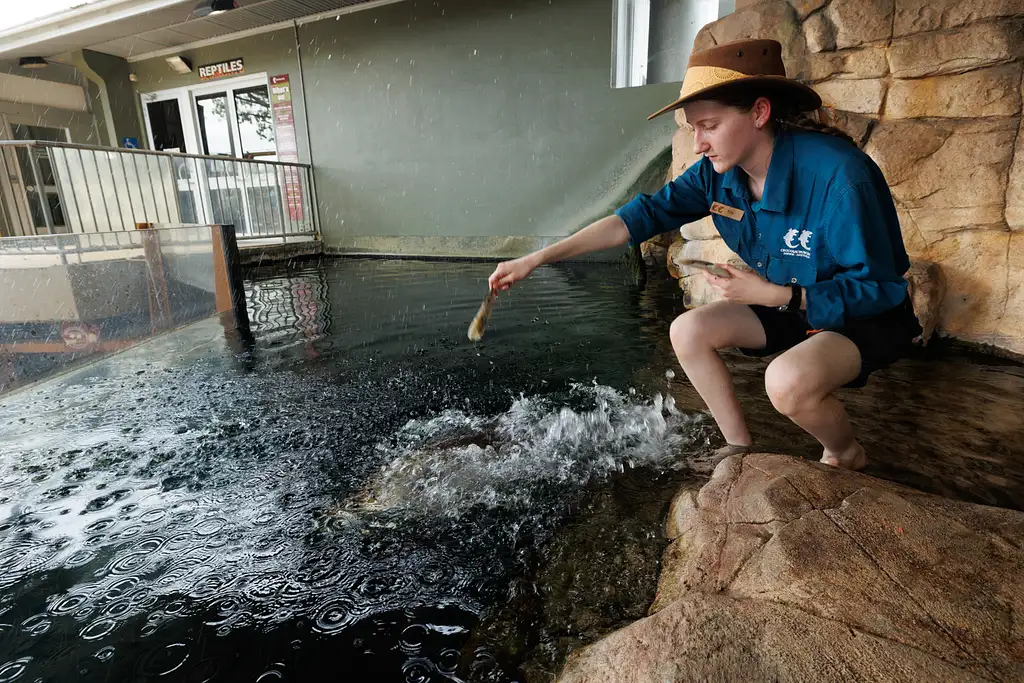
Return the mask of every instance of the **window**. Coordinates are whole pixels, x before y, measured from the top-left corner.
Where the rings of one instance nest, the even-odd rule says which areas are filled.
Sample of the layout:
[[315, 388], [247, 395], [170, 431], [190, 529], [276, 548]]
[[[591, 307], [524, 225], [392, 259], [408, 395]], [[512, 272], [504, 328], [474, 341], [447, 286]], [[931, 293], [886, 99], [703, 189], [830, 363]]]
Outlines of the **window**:
[[613, 0], [612, 87], [620, 88], [682, 81], [696, 34], [706, 25], [732, 12], [735, 4], [734, 0]]

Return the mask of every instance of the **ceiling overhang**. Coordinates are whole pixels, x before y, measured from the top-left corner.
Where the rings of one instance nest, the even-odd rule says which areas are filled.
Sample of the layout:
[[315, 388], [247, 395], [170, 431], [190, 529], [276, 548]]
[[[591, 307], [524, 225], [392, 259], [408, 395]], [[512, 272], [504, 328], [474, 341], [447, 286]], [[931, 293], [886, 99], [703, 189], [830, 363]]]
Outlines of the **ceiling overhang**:
[[286, 26], [295, 21], [307, 21], [396, 2], [401, 0], [238, 0], [239, 7], [230, 11], [201, 18], [194, 17], [195, 0], [98, 0], [93, 2], [19, 26], [0, 31], [0, 59], [14, 59], [31, 56], [56, 57], [81, 49], [88, 49], [134, 60], [144, 57], [194, 46], [198, 43], [208, 44]]

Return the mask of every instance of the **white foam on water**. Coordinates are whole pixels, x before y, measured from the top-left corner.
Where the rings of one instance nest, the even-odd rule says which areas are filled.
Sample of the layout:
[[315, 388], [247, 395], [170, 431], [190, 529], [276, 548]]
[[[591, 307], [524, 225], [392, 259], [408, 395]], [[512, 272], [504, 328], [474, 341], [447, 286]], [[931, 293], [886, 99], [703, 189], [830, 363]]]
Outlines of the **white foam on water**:
[[572, 385], [572, 396], [593, 405], [584, 409], [558, 405], [546, 397], [519, 397], [505, 413], [495, 416], [478, 416], [452, 409], [430, 419], [410, 421], [401, 429], [394, 442], [377, 446], [388, 464], [353, 503], [357, 510], [402, 509], [414, 512], [458, 516], [473, 506], [504, 507], [529, 507], [539, 489], [550, 483], [581, 487], [595, 478], [630, 467], [655, 466], [668, 468], [683, 464], [682, 454], [702, 437], [700, 428], [706, 421], [705, 416], [680, 413], [671, 396], [658, 395], [642, 401], [604, 385]]

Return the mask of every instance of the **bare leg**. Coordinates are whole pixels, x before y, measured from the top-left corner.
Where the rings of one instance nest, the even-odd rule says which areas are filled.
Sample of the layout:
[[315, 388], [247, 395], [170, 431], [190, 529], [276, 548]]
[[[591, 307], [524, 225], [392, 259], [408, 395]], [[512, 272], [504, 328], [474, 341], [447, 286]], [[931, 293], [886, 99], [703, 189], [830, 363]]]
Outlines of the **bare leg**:
[[824, 448], [822, 462], [847, 469], [862, 469], [866, 463], [866, 455], [863, 448], [856, 440], [844, 408], [833, 392], [840, 387], [856, 378], [861, 368], [861, 355], [853, 342], [837, 333], [822, 332], [782, 354], [769, 365], [765, 375], [766, 390], [775, 408], [817, 439]]
[[677, 318], [671, 326], [670, 335], [674, 351], [684, 371], [692, 384], [706, 404], [728, 444], [739, 446], [751, 446], [751, 438], [733, 387], [732, 378], [717, 350], [730, 347], [763, 348], [766, 343], [765, 333], [759, 319], [748, 306], [726, 302], [715, 302], [687, 312]]

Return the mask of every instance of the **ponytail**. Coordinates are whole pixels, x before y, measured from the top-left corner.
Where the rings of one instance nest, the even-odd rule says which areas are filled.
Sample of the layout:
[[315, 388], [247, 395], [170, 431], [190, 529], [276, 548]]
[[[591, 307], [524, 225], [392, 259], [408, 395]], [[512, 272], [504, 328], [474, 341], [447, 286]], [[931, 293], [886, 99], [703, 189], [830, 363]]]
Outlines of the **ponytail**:
[[816, 132], [822, 133], [843, 139], [856, 146], [855, 140], [848, 134], [844, 131], [836, 127], [822, 123], [817, 120], [805, 114], [798, 114], [784, 119], [778, 119], [773, 116], [773, 122], [782, 127], [792, 129]]

